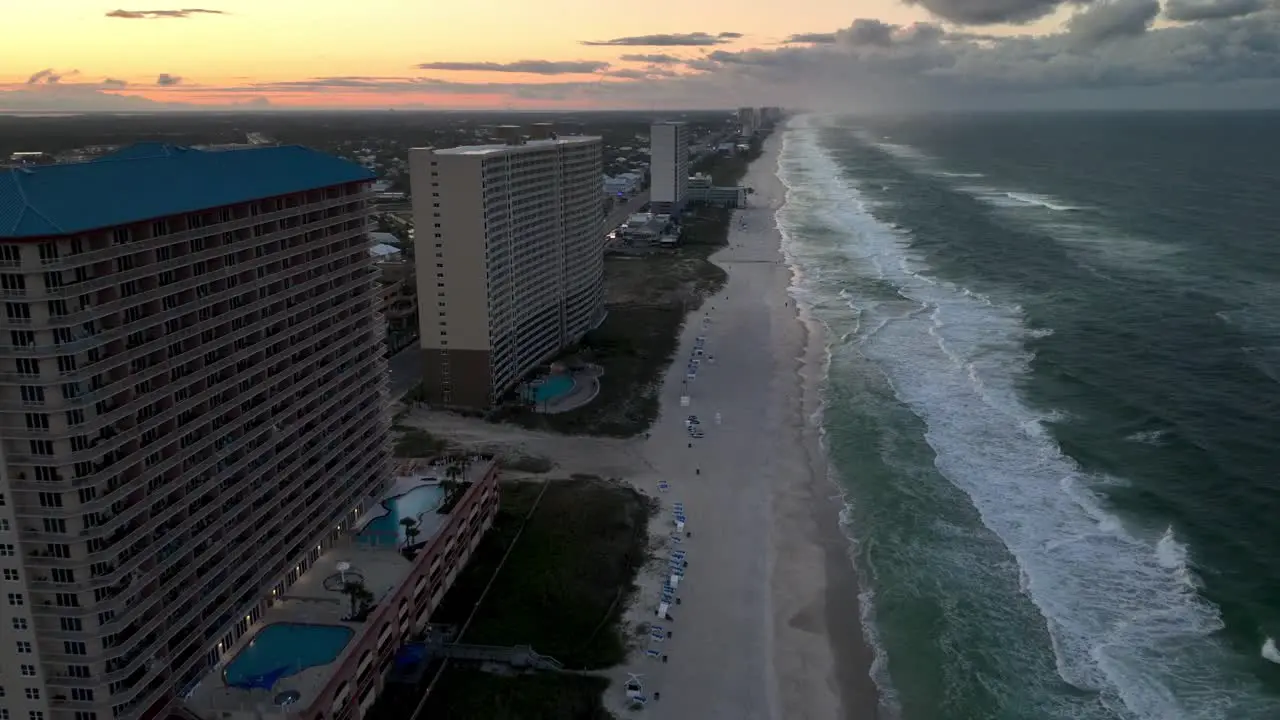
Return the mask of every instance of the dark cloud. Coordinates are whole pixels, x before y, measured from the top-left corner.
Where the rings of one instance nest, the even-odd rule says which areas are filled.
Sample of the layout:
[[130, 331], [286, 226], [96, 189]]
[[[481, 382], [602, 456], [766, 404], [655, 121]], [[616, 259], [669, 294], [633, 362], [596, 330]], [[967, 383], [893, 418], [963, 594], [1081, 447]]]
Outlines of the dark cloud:
[[[1037, 107], [1061, 97], [1099, 103], [1108, 107], [1124, 107], [1129, 94], [1141, 91], [1147, 105], [1195, 106], [1189, 98], [1232, 97], [1235, 104], [1255, 107], [1280, 105], [1280, 92], [1268, 101], [1231, 88], [1280, 88], [1280, 10], [1266, 10], [1243, 17], [1148, 29], [1155, 14], [1154, 1], [1122, 0], [1097, 6], [1072, 22], [1070, 30], [1047, 35], [992, 37], [949, 33], [933, 23], [899, 27], [860, 22], [836, 33], [835, 43], [784, 46], [772, 50], [714, 51], [686, 64], [701, 77], [679, 82], [694, 97], [731, 99], [736, 95], [756, 97], [755, 104], [868, 107]], [[1116, 37], [1123, 42], [1101, 42]]]
[[1169, 0], [1165, 7], [1164, 14], [1168, 19], [1180, 22], [1189, 22], [1224, 19], [1247, 16], [1264, 10], [1267, 6], [1266, 0]]
[[48, 84], [56, 84], [62, 79], [62, 75], [58, 74], [53, 68], [46, 68], [31, 75], [26, 82], [27, 85]]
[[725, 44], [731, 40], [742, 37], [741, 33], [724, 32], [713, 34], [701, 32], [678, 34], [658, 34], [637, 36], [621, 37], [603, 41], [582, 41], [582, 45], [595, 46], [665, 47], [701, 47]]
[[619, 59], [625, 62], [636, 62], [663, 65], [677, 64], [683, 62], [683, 59], [673, 55], [667, 54], [622, 54]]
[[1052, 13], [1069, 0], [903, 0], [907, 4], [920, 6], [936, 16], [955, 23], [965, 25], [1018, 24], [1034, 21]]
[[674, 74], [669, 71], [659, 68], [650, 68], [648, 69], [619, 69], [608, 72], [607, 75], [611, 77], [630, 80], [646, 80], [670, 77]]
[[1088, 44], [1097, 44], [1123, 37], [1135, 37], [1145, 33], [1161, 10], [1159, 0], [1102, 0], [1073, 15], [1066, 24], [1070, 35], [1080, 42]]
[[783, 41], [784, 44], [832, 44], [837, 42], [837, 33], [804, 33], [792, 35]]
[[208, 9], [190, 8], [192, 9], [164, 10], [127, 10], [119, 9], [105, 13], [106, 17], [122, 19], [156, 19], [189, 18], [199, 15], [220, 15], [227, 14], [223, 11]]
[[545, 75], [588, 74], [599, 72], [609, 68], [609, 63], [594, 61], [568, 61], [523, 60], [509, 63], [483, 62], [430, 62], [417, 65], [418, 69], [442, 71], [478, 71]]
[[108, 77], [101, 82], [103, 86], [114, 88], [122, 88], [128, 85], [127, 81]]
[[169, 74], [170, 73], [160, 73], [155, 82], [156, 86], [166, 87], [170, 87], [178, 85], [183, 81], [182, 77]]
[[887, 47], [893, 44], [893, 37], [897, 26], [873, 19], [858, 19], [848, 28], [839, 34], [839, 39], [847, 44], [855, 46], [874, 46]]

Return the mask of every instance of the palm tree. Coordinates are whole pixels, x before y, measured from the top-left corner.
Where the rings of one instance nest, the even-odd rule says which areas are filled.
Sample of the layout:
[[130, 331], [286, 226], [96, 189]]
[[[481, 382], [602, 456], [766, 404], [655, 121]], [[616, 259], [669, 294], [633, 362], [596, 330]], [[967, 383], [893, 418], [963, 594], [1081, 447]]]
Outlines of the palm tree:
[[448, 480], [456, 483], [463, 474], [463, 469], [456, 464], [450, 464], [446, 469], [445, 474]]
[[367, 608], [374, 598], [372, 593], [364, 586], [363, 582], [354, 580], [350, 580], [343, 584], [341, 592], [349, 598], [351, 605], [350, 619], [354, 621], [357, 619], [360, 612]]

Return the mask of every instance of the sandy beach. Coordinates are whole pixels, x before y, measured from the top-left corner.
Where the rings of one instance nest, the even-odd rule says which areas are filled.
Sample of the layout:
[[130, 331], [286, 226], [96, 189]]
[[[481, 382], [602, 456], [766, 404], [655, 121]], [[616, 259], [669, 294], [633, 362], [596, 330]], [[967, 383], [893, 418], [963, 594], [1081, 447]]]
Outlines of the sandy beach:
[[[791, 272], [783, 257], [774, 215], [785, 201], [785, 188], [775, 175], [782, 132], [767, 140], [763, 154], [751, 167], [744, 184], [755, 189], [749, 208], [735, 212], [728, 247], [711, 258], [730, 273], [726, 287], [690, 316], [662, 392], [662, 414], [640, 451], [655, 477], [640, 489], [661, 499], [664, 510], [653, 524], [657, 560], [641, 580], [641, 588], [630, 612], [633, 626], [650, 621], [672, 634], [661, 642], [643, 636], [629, 666], [618, 670], [614, 695], [607, 704], [623, 717], [712, 718], [873, 718], [878, 700], [869, 673], [871, 655], [861, 640], [856, 583], [838, 521], [839, 505], [827, 476], [816, 420], [825, 352], [819, 327], [803, 318], [789, 294]], [[688, 566], [676, 590], [671, 622], [654, 617], [670, 555], [664, 547], [684, 551]], [[650, 701], [644, 710], [625, 710], [621, 685], [637, 674]], [[676, 502], [684, 507], [689, 535], [678, 544], [670, 541]], [[693, 380], [686, 373], [700, 336], [704, 355]], [[685, 427], [689, 415], [696, 415], [705, 437], [692, 440]], [[666, 656], [666, 661], [643, 652], [646, 647]], [[690, 406], [682, 407], [681, 396], [687, 392]]]
[[[628, 440], [557, 436], [440, 413], [416, 411], [405, 421], [467, 446], [552, 458], [560, 471], [623, 479], [660, 502], [661, 508], [650, 524], [652, 559], [642, 570], [626, 618], [635, 648], [626, 664], [608, 673], [614, 682], [604, 704], [620, 718], [660, 717], [675, 720], [790, 720], [871, 719], [877, 716], [877, 691], [869, 676], [872, 657], [861, 637], [856, 580], [838, 520], [841, 507], [835, 486], [829, 482], [817, 424], [826, 350], [821, 330], [790, 297], [791, 271], [785, 261], [773, 215], [784, 202], [786, 189], [775, 175], [782, 132], [767, 140], [763, 155], [752, 165], [744, 184], [755, 189], [750, 207], [734, 213], [728, 247], [711, 258], [730, 274], [726, 287], [689, 316], [661, 393], [661, 414], [648, 437]], [[684, 568], [666, 620], [656, 617], [674, 551], [683, 552]], [[648, 702], [641, 710], [628, 706], [624, 688], [635, 675]], [[695, 379], [687, 379], [688, 364], [700, 342], [703, 353]], [[704, 437], [691, 438], [685, 424], [689, 415], [697, 415]], [[676, 532], [675, 513], [678, 503], [686, 516], [685, 532]]]

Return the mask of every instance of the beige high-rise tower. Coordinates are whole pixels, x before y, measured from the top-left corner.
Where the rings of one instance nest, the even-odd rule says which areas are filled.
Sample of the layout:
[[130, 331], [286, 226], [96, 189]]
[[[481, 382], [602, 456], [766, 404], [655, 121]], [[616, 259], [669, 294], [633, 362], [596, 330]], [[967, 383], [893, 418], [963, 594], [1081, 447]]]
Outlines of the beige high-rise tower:
[[556, 136], [547, 125], [537, 125], [527, 141], [514, 126], [500, 128], [506, 143], [445, 149], [417, 148], [410, 150], [421, 343], [426, 355], [425, 381], [430, 402], [448, 406], [489, 407], [539, 365], [574, 343], [603, 319], [603, 218], [600, 200], [602, 145], [600, 137]]
[[106, 720], [154, 717], [172, 698], [219, 661], [222, 653], [256, 621], [274, 593], [281, 593], [388, 478], [388, 421], [377, 288], [367, 231], [371, 175], [356, 165], [297, 146], [212, 152], [145, 144], [93, 162], [14, 169], [0, 175], [0, 418], [0, 705], [11, 720]]

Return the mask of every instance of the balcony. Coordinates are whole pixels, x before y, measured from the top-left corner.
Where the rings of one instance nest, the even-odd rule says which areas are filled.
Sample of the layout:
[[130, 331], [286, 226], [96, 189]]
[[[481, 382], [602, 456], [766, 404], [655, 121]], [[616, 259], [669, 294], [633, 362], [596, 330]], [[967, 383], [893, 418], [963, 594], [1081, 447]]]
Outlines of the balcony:
[[[138, 570], [142, 563], [153, 555], [159, 544], [148, 540], [148, 546], [126, 561], [114, 563], [117, 569], [101, 577], [66, 585], [58, 584], [59, 589], [77, 588], [94, 589], [113, 584], [126, 574]], [[88, 559], [57, 558], [45, 554], [39, 543], [23, 541], [22, 545], [27, 552], [27, 566], [35, 568], [82, 568], [88, 565], [98, 553], [91, 553]], [[224, 481], [243, 471], [258, 458], [256, 454], [248, 454], [233, 465], [210, 477], [191, 491], [196, 497], [201, 489]], [[270, 432], [274, 433], [274, 426], [266, 424], [246, 434], [225, 455], [230, 456], [248, 447], [259, 447], [251, 443]], [[323, 418], [330, 408], [338, 405], [339, 395], [330, 398], [298, 420], [297, 425], [304, 427]], [[330, 371], [355, 358], [362, 352], [370, 351], [370, 345], [351, 349], [349, 353], [334, 360], [323, 368]], [[171, 532], [184, 533], [210, 514], [209, 510], [192, 515]], [[375, 385], [386, 382], [382, 362], [371, 362], [368, 379]], [[188, 477], [200, 477], [217, 465], [222, 459], [215, 456], [189, 472]], [[154, 519], [140, 526], [138, 531], [153, 532], [158, 524]], [[195, 545], [212, 535], [212, 526], [192, 541]], [[120, 605], [119, 601], [110, 601], [100, 609], [112, 609]], [[148, 503], [137, 503], [140, 508], [150, 507]], [[69, 540], [68, 536], [61, 536], [63, 541]]]
[[[0, 345], [0, 357], [48, 357], [82, 351], [124, 338], [129, 334], [180, 316], [194, 313], [201, 306], [209, 307], [250, 291], [248, 285], [257, 281], [252, 275], [257, 268], [277, 263], [282, 265], [282, 270], [271, 275], [273, 281], [285, 279], [316, 269], [341, 257], [344, 250], [364, 249], [368, 240], [352, 244], [351, 240], [365, 237], [363, 229], [351, 229], [324, 236], [319, 243], [300, 245], [301, 251], [286, 255], [282, 251], [241, 263], [215, 269], [161, 286], [153, 290], [91, 306], [66, 315], [49, 317], [41, 328], [74, 328], [92, 320], [98, 320], [117, 314], [130, 307], [157, 301], [157, 294], [169, 295], [195, 289], [202, 285], [244, 274], [250, 275], [244, 287], [237, 285], [187, 304], [144, 317], [139, 322], [123, 324], [118, 328], [67, 343], [31, 346]], [[292, 231], [278, 231], [272, 235], [255, 238], [254, 246], [292, 237]], [[304, 256], [339, 242], [347, 242], [346, 247], [329, 251], [314, 260], [306, 260]], [[353, 262], [372, 267], [375, 260], [365, 253]], [[4, 319], [0, 319], [0, 330], [8, 325]], [[0, 379], [5, 380], [10, 373], [2, 373]], [[138, 327], [143, 321], [149, 321], [146, 326]], [[352, 252], [347, 256], [355, 257], [358, 253]]]

